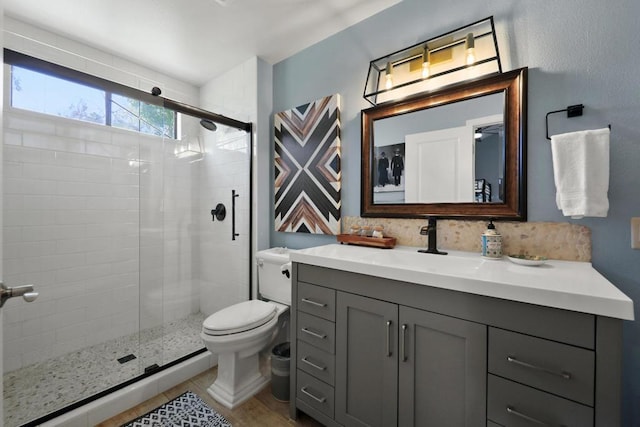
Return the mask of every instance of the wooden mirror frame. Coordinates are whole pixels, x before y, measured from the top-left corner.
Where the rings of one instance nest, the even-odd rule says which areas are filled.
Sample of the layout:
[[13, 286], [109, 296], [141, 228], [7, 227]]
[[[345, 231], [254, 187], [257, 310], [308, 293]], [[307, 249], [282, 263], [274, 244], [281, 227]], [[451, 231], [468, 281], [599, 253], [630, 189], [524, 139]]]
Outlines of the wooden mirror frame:
[[[432, 217], [445, 218], [500, 219], [520, 221], [526, 221], [526, 168], [527, 102], [527, 67], [504, 73], [496, 74], [451, 86], [435, 91], [363, 110], [361, 116], [362, 134], [361, 157], [361, 217], [386, 217], [417, 218]], [[373, 204], [374, 174], [374, 142], [373, 127], [375, 120], [391, 117], [492, 94], [504, 92], [505, 168], [505, 178], [504, 199], [503, 203], [433, 203]]]

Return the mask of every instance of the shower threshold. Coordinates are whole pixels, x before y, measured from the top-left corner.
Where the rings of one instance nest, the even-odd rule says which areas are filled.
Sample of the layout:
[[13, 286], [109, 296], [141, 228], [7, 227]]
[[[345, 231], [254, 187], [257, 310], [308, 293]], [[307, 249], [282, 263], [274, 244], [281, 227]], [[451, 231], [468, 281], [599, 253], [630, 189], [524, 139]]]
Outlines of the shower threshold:
[[[37, 425], [49, 414], [58, 414], [68, 407], [76, 407], [75, 403], [86, 399], [103, 395], [107, 390], [132, 382], [145, 375], [145, 368], [154, 365], [165, 366], [196, 352], [204, 351], [200, 335], [204, 314], [198, 313], [160, 326], [144, 330], [128, 336], [117, 338], [13, 371], [4, 375], [4, 427], [13, 427], [21, 425]], [[135, 359], [122, 364], [117, 359], [130, 354], [135, 355]], [[150, 370], [147, 374], [153, 373], [158, 370]]]

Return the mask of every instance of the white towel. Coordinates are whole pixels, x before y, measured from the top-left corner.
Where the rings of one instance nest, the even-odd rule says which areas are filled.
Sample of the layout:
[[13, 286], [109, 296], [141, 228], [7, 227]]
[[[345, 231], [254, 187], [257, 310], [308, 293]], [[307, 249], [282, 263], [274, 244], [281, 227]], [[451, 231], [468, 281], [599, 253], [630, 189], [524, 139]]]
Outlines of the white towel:
[[608, 199], [609, 175], [609, 139], [610, 131], [607, 127], [603, 129], [582, 131], [555, 135], [551, 137], [551, 142], [557, 205], [564, 215], [577, 219], [585, 216], [598, 217], [607, 217], [609, 205]]

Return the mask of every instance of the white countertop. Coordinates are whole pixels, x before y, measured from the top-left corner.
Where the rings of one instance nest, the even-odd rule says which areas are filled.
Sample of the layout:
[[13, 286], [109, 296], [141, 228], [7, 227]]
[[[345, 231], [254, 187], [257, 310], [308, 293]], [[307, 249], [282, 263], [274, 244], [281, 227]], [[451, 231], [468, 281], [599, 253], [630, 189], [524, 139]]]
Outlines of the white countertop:
[[447, 256], [419, 253], [415, 247], [397, 247], [393, 249], [382, 249], [336, 244], [331, 244], [290, 252], [291, 261], [429, 286], [522, 302], [627, 320], [634, 320], [633, 301], [595, 270], [590, 263], [550, 260], [543, 265], [534, 267], [517, 265], [505, 258], [497, 260], [484, 259], [477, 253], [450, 251]]

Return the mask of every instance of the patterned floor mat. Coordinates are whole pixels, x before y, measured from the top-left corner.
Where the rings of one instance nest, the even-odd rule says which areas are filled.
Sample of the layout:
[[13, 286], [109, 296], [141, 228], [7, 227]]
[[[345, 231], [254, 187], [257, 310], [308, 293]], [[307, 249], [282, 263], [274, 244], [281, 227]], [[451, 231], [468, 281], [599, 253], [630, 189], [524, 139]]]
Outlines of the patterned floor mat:
[[123, 427], [233, 427], [223, 416], [212, 409], [199, 397], [189, 390], [178, 397], [148, 413], [122, 426]]

